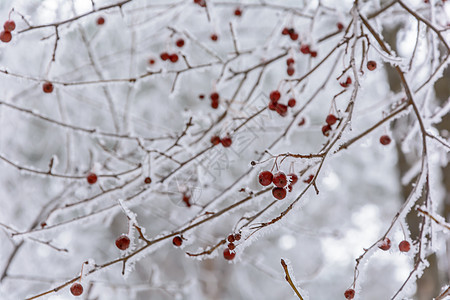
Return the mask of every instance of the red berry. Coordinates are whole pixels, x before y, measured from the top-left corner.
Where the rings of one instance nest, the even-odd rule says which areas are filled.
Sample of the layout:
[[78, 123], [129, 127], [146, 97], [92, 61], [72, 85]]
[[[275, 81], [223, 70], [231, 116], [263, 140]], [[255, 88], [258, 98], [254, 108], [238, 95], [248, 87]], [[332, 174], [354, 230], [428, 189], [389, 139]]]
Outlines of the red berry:
[[106, 22], [105, 21], [104, 17], [98, 17], [97, 22], [96, 20], [97, 24], [98, 25], [102, 25]]
[[241, 16], [242, 14], [242, 12], [240, 8], [236, 8], [234, 12], [234, 15], [237, 16]]
[[296, 101], [295, 98], [292, 98], [288, 100], [288, 106], [290, 107], [294, 107], [296, 105]]
[[292, 40], [294, 41], [298, 39], [299, 35], [298, 34], [294, 32], [295, 33], [290, 34], [291, 41]]
[[295, 33], [295, 29], [293, 28], [289, 28], [288, 30], [288, 34], [291, 35]]
[[98, 178], [97, 179], [97, 175], [96, 174], [91, 172], [91, 173], [88, 174], [86, 178], [88, 183], [91, 184], [91, 185], [96, 183]]
[[401, 242], [400, 242], [399, 246], [399, 250], [402, 252], [408, 252], [410, 249], [410, 243], [408, 241], [404, 240]]
[[327, 124], [328, 125], [324, 125], [322, 128], [322, 132], [324, 136], [328, 137], [330, 133], [331, 129], [332, 130], [331, 126]]
[[348, 76], [345, 82], [341, 82], [340, 85], [345, 88], [349, 86], [352, 82], [352, 81], [351, 77]]
[[219, 100], [219, 94], [216, 92], [210, 94], [210, 99], [214, 101], [215, 100]]
[[177, 54], [173, 54], [169, 55], [169, 58], [172, 63], [173, 63], [177, 62], [179, 58]]
[[292, 173], [288, 174], [288, 175], [290, 178], [290, 185], [295, 185], [295, 184], [298, 180], [298, 176], [296, 174]]
[[74, 283], [70, 288], [70, 293], [71, 291], [72, 295], [76, 296], [80, 296], [83, 292], [83, 286], [79, 283]]
[[273, 178], [273, 182], [275, 186], [282, 188], [282, 187], [286, 186], [287, 182], [287, 178], [285, 174], [283, 172], [279, 172], [275, 174], [274, 174]]
[[172, 241], [173, 245], [177, 247], [179, 247], [182, 245], [182, 241], [183, 242], [181, 237], [179, 236], [175, 236]]
[[390, 144], [391, 140], [391, 138], [387, 135], [382, 135], [379, 140], [380, 140], [380, 142], [382, 145], [386, 145]]
[[128, 236], [126, 235], [122, 235], [116, 239], [115, 244], [120, 250], [124, 250], [128, 249], [130, 244], [130, 240]]
[[211, 142], [213, 145], [217, 145], [221, 142], [220, 137], [216, 136], [212, 136], [214, 137], [211, 137]]
[[344, 29], [344, 25], [342, 23], [338, 22], [336, 25], [339, 31], [342, 31]]
[[293, 67], [289, 67], [288, 66], [287, 71], [288, 76], [292, 76], [295, 72], [295, 69]]
[[170, 57], [168, 53], [166, 52], [164, 52], [160, 54], [160, 58], [165, 61], [166, 59], [167, 61]]
[[334, 125], [337, 121], [337, 117], [335, 115], [331, 114], [329, 114], [326, 118], [326, 123], [331, 126], [332, 125]]
[[275, 111], [276, 109], [277, 104], [278, 103], [274, 102], [271, 101], [268, 106], [269, 110]]
[[223, 255], [226, 260], [233, 260], [236, 254], [234, 251], [229, 251], [231, 250], [227, 248], [223, 251]]
[[382, 250], [386, 251], [390, 249], [391, 245], [391, 243], [390, 239], [386, 237], [385, 239], [378, 244], [378, 247]]
[[303, 126], [306, 122], [305, 118], [302, 118], [298, 124], [298, 126]]
[[146, 177], [144, 180], [145, 184], [150, 184], [152, 181], [150, 177]]
[[308, 54], [310, 53], [310, 49], [309, 45], [303, 44], [302, 46], [301, 44], [300, 51], [304, 54]]
[[286, 117], [287, 111], [287, 106], [283, 104], [277, 103], [276, 107], [276, 111], [279, 115], [284, 117], [285, 115]]
[[205, 96], [202, 94], [201, 93], [198, 97], [200, 98], [198, 99], [204, 99]]
[[264, 186], [267, 186], [271, 184], [273, 179], [273, 174], [269, 171], [264, 171], [259, 174], [259, 183]]
[[351, 300], [349, 299], [353, 299], [355, 295], [355, 291], [352, 289], [347, 289], [344, 294], [345, 298]]
[[[230, 234], [227, 238], [228, 242], [233, 243], [235, 240], [234, 235]], [[230, 250], [232, 250], [231, 248]]]
[[287, 66], [289, 66], [295, 63], [295, 60], [292, 58], [288, 58], [286, 61]]
[[289, 29], [286, 27], [284, 27], [282, 31], [282, 35], [288, 35], [289, 33]]
[[11, 41], [12, 37], [11, 32], [7, 31], [3, 31], [1, 32], [0, 33], [0, 40], [5, 43], [7, 43]]
[[237, 241], [239, 241], [241, 239], [241, 235], [238, 233], [234, 235], [234, 239]]
[[219, 101], [217, 100], [212, 100], [211, 102], [211, 106], [213, 109], [217, 109], [219, 105]]
[[182, 47], [183, 47], [185, 43], [183, 39], [182, 40], [181, 38], [176, 41], [176, 46], [181, 48]]
[[14, 31], [14, 30], [16, 27], [16, 25], [14, 21], [12, 20], [8, 20], [4, 23], [4, 27], [3, 25], [5, 31], [10, 31], [8, 32]]
[[156, 61], [154, 60], [156, 59], [149, 59], [149, 61], [148, 61], [150, 65], [154, 65]]
[[223, 147], [230, 147], [232, 143], [232, 141], [230, 137], [226, 137], [221, 139], [221, 144], [222, 142]]
[[43, 92], [46, 93], [52, 93], [53, 89], [54, 88], [52, 83], [50, 82], [45, 82], [42, 87], [43, 88]]
[[311, 51], [310, 53], [311, 57], [317, 57], [317, 51]]
[[230, 242], [228, 245], [228, 249], [230, 250], [234, 250], [235, 248], [235, 247], [234, 243]]
[[310, 174], [312, 175], [309, 175], [308, 179], [303, 180], [303, 182], [307, 183], [308, 184], [313, 180], [314, 176], [315, 175]]
[[372, 71], [376, 69], [377, 65], [378, 64], [374, 61], [372, 60], [367, 62], [367, 67], [369, 71]]
[[276, 199], [281, 200], [285, 198], [287, 193], [285, 189], [280, 187], [276, 187], [272, 189], [272, 194]]
[[212, 41], [217, 41], [218, 39], [218, 35], [216, 34], [211, 34], [210, 38], [211, 38]]
[[270, 100], [274, 102], [276, 102], [280, 99], [281, 95], [279, 91], [277, 90], [275, 90], [271, 92], [269, 98], [270, 96]]

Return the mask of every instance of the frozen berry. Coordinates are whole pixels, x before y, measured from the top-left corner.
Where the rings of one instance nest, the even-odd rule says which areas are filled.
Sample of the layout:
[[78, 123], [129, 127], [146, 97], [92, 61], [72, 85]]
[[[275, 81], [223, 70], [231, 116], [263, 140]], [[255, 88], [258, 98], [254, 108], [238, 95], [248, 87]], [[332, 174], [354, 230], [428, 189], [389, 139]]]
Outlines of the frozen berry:
[[236, 8], [234, 12], [234, 15], [237, 16], [241, 16], [242, 14], [242, 12], [240, 8]]
[[211, 34], [210, 38], [211, 38], [212, 41], [217, 41], [218, 39], [218, 35], [216, 34]]
[[385, 239], [378, 244], [378, 247], [382, 250], [386, 251], [390, 249], [391, 245], [391, 243], [390, 239], [386, 237]]
[[294, 173], [291, 173], [287, 175], [290, 177], [290, 185], [295, 185], [298, 180], [298, 176], [295, 174]]
[[292, 58], [288, 58], [286, 61], [287, 66], [289, 66], [295, 63], [295, 60]]
[[314, 175], [311, 174], [311, 175], [306, 179], [302, 181], [308, 184], [311, 183], [312, 179], [313, 181]]
[[146, 177], [144, 180], [145, 184], [150, 184], [152, 181], [150, 177]]
[[303, 44], [302, 46], [301, 44], [300, 51], [304, 54], [308, 54], [310, 53], [310, 49], [309, 45]]
[[311, 51], [310, 53], [311, 57], [317, 57], [317, 53], [318, 55], [317, 51]]
[[228, 245], [228, 249], [230, 250], [234, 250], [235, 248], [235, 247], [234, 243], [230, 242]]
[[288, 35], [289, 33], [289, 29], [286, 27], [284, 27], [282, 31], [282, 35]]
[[283, 104], [279, 103], [277, 103], [276, 107], [276, 111], [279, 115], [284, 117], [285, 115], [286, 117], [287, 111], [287, 106]]
[[8, 32], [14, 31], [14, 30], [16, 27], [16, 25], [14, 21], [12, 20], [8, 20], [4, 23], [3, 27], [5, 31], [10, 31]]
[[264, 171], [259, 174], [259, 183], [264, 186], [267, 186], [271, 184], [273, 179], [273, 174], [269, 171]]
[[241, 239], [241, 234], [237, 233], [238, 234], [234, 234], [234, 238], [237, 242], [238, 241]]
[[179, 58], [177, 54], [172, 54], [170, 55], [169, 56], [169, 60], [173, 63], [177, 62]]
[[404, 240], [401, 242], [400, 242], [399, 246], [399, 250], [402, 252], [408, 252], [410, 249], [410, 243], [408, 241]]
[[182, 47], [183, 47], [185, 43], [183, 39], [182, 40], [181, 38], [176, 41], [176, 46], [181, 48]]
[[327, 124], [328, 125], [324, 125], [322, 128], [322, 132], [324, 136], [328, 137], [330, 133], [331, 129], [332, 130], [331, 126]]
[[50, 82], [45, 82], [42, 87], [44, 93], [52, 93], [53, 89], [54, 88], [52, 83]]
[[72, 295], [76, 296], [80, 296], [83, 292], [83, 286], [79, 283], [74, 283], [70, 288], [70, 293], [71, 291]]
[[344, 294], [345, 298], [351, 300], [349, 299], [353, 299], [355, 295], [355, 290], [351, 289], [347, 289]]
[[281, 95], [279, 91], [277, 90], [275, 90], [271, 92], [269, 98], [270, 96], [270, 100], [274, 102], [276, 102], [280, 99]]
[[367, 62], [367, 66], [368, 70], [372, 71], [376, 69], [377, 65], [378, 64], [374, 61], [372, 60]]
[[293, 67], [289, 67], [288, 66], [287, 71], [288, 76], [292, 76], [295, 72], [295, 69]]
[[183, 242], [181, 237], [179, 236], [175, 236], [172, 241], [173, 245], [177, 247], [179, 247], [182, 245], [182, 241]]
[[299, 121], [298, 126], [303, 126], [306, 122], [305, 118], [303, 118]]
[[338, 22], [336, 25], [339, 31], [342, 31], [344, 29], [344, 25], [342, 23]]
[[334, 125], [337, 121], [337, 117], [335, 115], [331, 114], [329, 114], [326, 118], [326, 123], [331, 126], [332, 125]]
[[219, 94], [216, 92], [212, 93], [211, 92], [210, 99], [213, 100], [219, 100]]
[[91, 172], [91, 173], [88, 174], [86, 178], [88, 183], [90, 184], [94, 184], [96, 183], [98, 178], [96, 174]]
[[295, 32], [291, 34], [290, 35], [291, 40], [293, 40], [293, 41], [297, 40], [299, 36], [297, 32], [296, 34]]
[[231, 250], [227, 248], [223, 251], [223, 255], [226, 260], [233, 260], [234, 258], [236, 253], [233, 251], [229, 251]]
[[270, 101], [270, 103], [268, 105], [269, 110], [275, 111], [276, 109], [277, 103], [272, 101]]
[[150, 65], [154, 65], [156, 63], [155, 59], [151, 58], [151, 60], [150, 58], [148, 62]]
[[214, 137], [211, 137], [211, 143], [214, 145], [218, 145], [220, 142], [220, 137], [216, 136], [212, 136]]
[[12, 37], [11, 32], [7, 31], [1, 31], [0, 34], [0, 40], [5, 43], [7, 43], [11, 41]]
[[225, 137], [221, 139], [221, 144], [222, 142], [223, 147], [230, 147], [232, 143], [232, 142], [231, 138], [227, 136], [228, 137]]
[[213, 109], [217, 109], [219, 106], [219, 101], [217, 100], [212, 100], [211, 102], [211, 106]]
[[296, 99], [294, 98], [292, 98], [288, 100], [288, 106], [290, 107], [294, 107], [296, 104]]
[[197, 97], [199, 97], [199, 99], [204, 99], [205, 95], [203, 94], [201, 94]]
[[130, 244], [130, 240], [128, 236], [126, 235], [122, 235], [116, 239], [115, 244], [120, 250], [124, 250], [128, 249]]
[[282, 188], [282, 187], [286, 186], [287, 182], [287, 178], [285, 174], [283, 172], [279, 172], [275, 174], [274, 174], [273, 178], [273, 182], [275, 186]]
[[97, 24], [98, 25], [102, 25], [106, 22], [105, 21], [104, 17], [98, 17], [97, 22], [96, 20]]
[[[228, 242], [232, 243], [233, 242], [235, 241], [234, 235], [232, 234], [230, 234], [227, 238]], [[231, 248], [230, 250], [232, 250]]]
[[189, 195], [185, 194], [183, 194], [182, 200], [186, 205], [187, 207], [191, 207], [190, 199], [191, 197]]
[[276, 199], [281, 200], [285, 198], [287, 193], [285, 189], [280, 187], [276, 187], [272, 189], [272, 194]]
[[391, 138], [387, 135], [382, 135], [379, 140], [380, 140], [380, 142], [382, 145], [386, 145], [390, 144], [391, 140]]
[[165, 61], [166, 59], [167, 61], [170, 57], [168, 53], [166, 52], [164, 52], [160, 54], [160, 58]]

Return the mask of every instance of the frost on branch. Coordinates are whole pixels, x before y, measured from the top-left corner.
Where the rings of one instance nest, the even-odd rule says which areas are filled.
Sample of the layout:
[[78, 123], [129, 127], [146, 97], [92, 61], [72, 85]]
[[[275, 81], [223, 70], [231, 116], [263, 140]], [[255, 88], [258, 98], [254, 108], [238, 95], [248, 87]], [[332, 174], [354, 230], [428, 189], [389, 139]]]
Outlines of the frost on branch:
[[[16, 299], [82, 294], [86, 298], [225, 299], [280, 299], [294, 296], [300, 299], [353, 299], [403, 299], [426, 293], [425, 299], [446, 297], [445, 267], [449, 231], [448, 212], [449, 102], [448, 84], [450, 4], [445, 1], [287, 1], [233, 2], [210, 0], [180, 1], [106, 0], [23, 3], [7, 0], [1, 6], [4, 25], [0, 37], [0, 205], [0, 225], [5, 243], [1, 243], [0, 294]], [[424, 282], [434, 282], [433, 289], [423, 289]]]

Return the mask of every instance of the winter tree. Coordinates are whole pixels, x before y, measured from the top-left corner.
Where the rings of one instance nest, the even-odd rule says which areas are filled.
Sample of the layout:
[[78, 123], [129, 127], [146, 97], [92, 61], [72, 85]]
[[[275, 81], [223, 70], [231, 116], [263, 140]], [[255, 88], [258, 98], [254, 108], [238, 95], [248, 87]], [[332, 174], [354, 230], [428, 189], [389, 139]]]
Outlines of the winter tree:
[[4, 24], [0, 44], [0, 225], [1, 231], [0, 299], [157, 299], [450, 299], [450, 183], [449, 154], [450, 104], [450, 4], [444, 0], [301, 0], [222, 1], [218, 0], [1, 0], [0, 19]]

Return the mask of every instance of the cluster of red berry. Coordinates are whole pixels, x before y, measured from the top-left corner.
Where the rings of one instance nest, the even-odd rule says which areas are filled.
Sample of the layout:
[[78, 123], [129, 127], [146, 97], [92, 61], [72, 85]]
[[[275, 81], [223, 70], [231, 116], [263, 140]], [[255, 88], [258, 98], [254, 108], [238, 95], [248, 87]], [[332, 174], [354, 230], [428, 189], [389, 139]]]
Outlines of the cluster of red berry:
[[290, 28], [284, 27], [282, 31], [282, 35], [289, 35], [291, 39], [292, 40], [294, 41], [298, 39], [299, 35], [295, 30], [294, 28]]
[[338, 119], [335, 115], [331, 114], [329, 114], [326, 118], [326, 122], [327, 124], [322, 127], [322, 132], [324, 136], [329, 136], [329, 134], [332, 129], [332, 127], [330, 127], [336, 123]]
[[220, 143], [226, 148], [231, 146], [232, 142], [231, 137], [227, 135], [226, 137], [221, 138], [217, 136], [215, 136], [211, 137], [211, 143], [214, 145], [218, 145]]
[[[378, 245], [378, 247], [382, 250], [386, 251], [390, 249], [391, 245], [391, 243], [390, 239], [386, 237]], [[398, 247], [401, 252], [409, 252], [409, 251], [411, 247], [409, 242], [405, 240], [404, 240], [400, 242]]]
[[6, 43], [10, 42], [12, 38], [12, 34], [11, 33], [15, 28], [16, 26], [14, 21], [12, 20], [6, 20], [3, 26], [4, 30], [0, 32], [0, 40], [5, 43]]
[[290, 77], [291, 76], [295, 73], [295, 70], [294, 66], [295, 60], [293, 58], [289, 58], [286, 60], [287, 68], [287, 73]]
[[[298, 180], [298, 176], [293, 173], [291, 173], [286, 176], [283, 172], [278, 172], [275, 174], [273, 174], [269, 171], [264, 171], [259, 174], [259, 183], [264, 186], [267, 186], [273, 183], [276, 186], [272, 190], [272, 194], [276, 199], [281, 200], [286, 197], [287, 192], [285, 188], [286, 186], [291, 192], [293, 186]], [[290, 176], [288, 186], [288, 182], [287, 176]]]
[[164, 61], [169, 60], [173, 63], [175, 63], [177, 62], [179, 58], [177, 54], [176, 53], [170, 54], [168, 52], [164, 52], [160, 54], [160, 58]]
[[279, 99], [281, 98], [281, 93], [277, 90], [275, 90], [271, 92], [269, 96], [270, 100], [268, 107], [271, 110], [276, 111], [279, 115], [283, 117], [287, 115], [288, 106], [289, 107], [293, 107], [297, 104], [295, 98], [290, 98], [287, 105], [279, 103]]
[[302, 44], [300, 47], [300, 52], [304, 54], [308, 54], [312, 56], [310, 57], [316, 57], [317, 55], [317, 51], [312, 51], [310, 47], [310, 45], [306, 44]]
[[214, 109], [217, 109], [219, 105], [219, 101], [220, 95], [216, 92], [214, 92], [210, 94], [211, 103], [211, 107]]
[[241, 235], [238, 233], [236, 234], [230, 234], [227, 238], [228, 243], [227, 248], [223, 251], [223, 255], [226, 260], [233, 260], [236, 254], [234, 250], [236, 246], [235, 247], [235, 242], [240, 240], [241, 239]]

